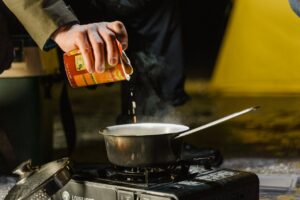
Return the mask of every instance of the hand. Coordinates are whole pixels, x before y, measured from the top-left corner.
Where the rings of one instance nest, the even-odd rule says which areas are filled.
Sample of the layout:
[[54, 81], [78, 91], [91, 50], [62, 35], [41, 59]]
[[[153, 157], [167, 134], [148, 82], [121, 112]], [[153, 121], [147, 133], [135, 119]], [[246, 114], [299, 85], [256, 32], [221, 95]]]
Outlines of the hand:
[[[75, 49], [79, 49], [83, 56], [84, 61], [86, 65], [88, 71], [91, 73], [95, 71], [99, 72], [103, 72], [105, 69], [105, 61], [107, 60], [109, 65], [114, 66], [118, 64], [119, 56], [119, 52], [118, 47], [116, 41], [117, 40], [121, 43], [124, 50], [128, 47], [128, 39], [127, 32], [123, 23], [118, 21], [112, 22], [104, 22], [81, 25], [76, 24], [70, 27], [63, 27], [57, 30], [52, 37], [54, 40], [64, 52], [68, 52]], [[94, 63], [88, 55], [89, 51], [93, 51]]]

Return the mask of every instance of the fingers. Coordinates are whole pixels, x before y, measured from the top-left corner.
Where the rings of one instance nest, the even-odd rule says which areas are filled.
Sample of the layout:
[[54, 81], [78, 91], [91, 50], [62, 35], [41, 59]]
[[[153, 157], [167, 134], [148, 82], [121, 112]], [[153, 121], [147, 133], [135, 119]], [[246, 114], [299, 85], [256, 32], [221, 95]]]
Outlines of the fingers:
[[80, 31], [76, 33], [75, 40], [76, 45], [79, 49], [82, 54], [83, 58], [86, 68], [89, 73], [93, 73], [94, 71], [94, 67], [93, 69], [94, 64], [92, 58], [93, 60], [93, 58], [89, 56], [89, 52], [92, 51], [90, 44], [88, 40], [88, 37], [86, 32], [84, 31]]
[[[73, 49], [75, 43], [75, 47], [79, 49], [82, 54], [85, 65], [88, 72], [92, 73], [96, 71], [99, 72], [104, 72], [106, 59], [109, 65], [114, 66], [118, 64], [119, 60], [119, 49], [117, 44], [117, 40], [122, 44], [122, 48], [126, 49], [128, 45], [128, 39], [127, 32], [124, 25], [118, 21], [109, 23], [105, 22], [83, 25], [74, 26], [70, 29], [64, 32], [64, 34], [61, 33], [63, 39], [58, 41], [58, 35], [55, 40], [64, 51], [69, 51]], [[68, 45], [68, 41], [76, 41], [69, 44]], [[73, 37], [66, 37], [70, 35]], [[93, 54], [90, 54], [92, 50]]]
[[119, 21], [113, 21], [115, 22], [107, 23], [107, 28], [114, 32], [115, 33], [118, 40], [122, 45], [123, 50], [126, 50], [128, 46], [128, 37], [126, 29], [123, 23]]
[[100, 26], [99, 25], [98, 30], [105, 43], [106, 47], [107, 59], [108, 63], [112, 66], [115, 66], [118, 62], [119, 55], [119, 51], [117, 46], [115, 33], [110, 30], [105, 28], [106, 27]]
[[105, 49], [104, 43], [98, 32], [97, 28], [95, 27], [93, 27], [88, 29], [88, 34], [89, 40], [92, 46], [93, 50], [95, 69], [98, 72], [104, 72], [105, 68], [105, 54], [104, 47]]

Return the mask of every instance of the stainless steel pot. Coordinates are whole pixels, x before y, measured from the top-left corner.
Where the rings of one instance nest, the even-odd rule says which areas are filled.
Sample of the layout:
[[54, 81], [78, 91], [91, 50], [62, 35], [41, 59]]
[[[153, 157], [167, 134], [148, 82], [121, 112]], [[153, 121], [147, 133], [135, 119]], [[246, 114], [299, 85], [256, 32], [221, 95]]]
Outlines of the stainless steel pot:
[[178, 161], [180, 159], [182, 143], [182, 137], [186, 136], [236, 117], [257, 109], [257, 107], [252, 107], [229, 115], [217, 120], [191, 130], [187, 126], [175, 124], [157, 123], [146, 123], [128, 124], [112, 126], [106, 128], [100, 132], [104, 137], [107, 155], [110, 162], [116, 165], [126, 167], [135, 167], [159, 165], [166, 164]]
[[119, 166], [131, 167], [142, 166], [148, 166], [174, 162], [179, 158], [181, 151], [181, 139], [177, 140], [172, 140], [176, 133], [180, 133], [189, 129], [188, 127], [183, 125], [151, 123], [139, 123], [135, 124], [130, 124], [107, 127], [102, 133], [103, 133], [105, 141], [107, 155], [110, 162]]

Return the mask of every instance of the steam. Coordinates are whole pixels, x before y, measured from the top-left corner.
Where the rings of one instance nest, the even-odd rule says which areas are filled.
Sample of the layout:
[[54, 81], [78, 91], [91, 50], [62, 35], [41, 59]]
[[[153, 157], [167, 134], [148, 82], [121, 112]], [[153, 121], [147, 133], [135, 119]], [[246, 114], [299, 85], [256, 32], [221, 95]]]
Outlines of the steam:
[[138, 122], [153, 122], [176, 123], [181, 123], [181, 117], [172, 104], [169, 99], [168, 92], [166, 92], [166, 88], [168, 88], [165, 81], [168, 77], [173, 75], [168, 73], [168, 69], [165, 64], [163, 57], [158, 57], [153, 54], [147, 54], [144, 52], [137, 52], [133, 54], [131, 59], [134, 63], [136, 74], [134, 86], [135, 88], [134, 93], [136, 101], [137, 106], [136, 110]]

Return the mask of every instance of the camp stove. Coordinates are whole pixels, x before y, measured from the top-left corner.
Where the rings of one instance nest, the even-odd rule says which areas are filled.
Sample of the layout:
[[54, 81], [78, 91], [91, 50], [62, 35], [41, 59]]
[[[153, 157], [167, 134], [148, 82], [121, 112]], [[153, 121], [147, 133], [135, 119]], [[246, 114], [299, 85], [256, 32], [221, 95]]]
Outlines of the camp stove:
[[259, 184], [258, 177], [252, 173], [222, 168], [217, 168], [221, 163], [222, 158], [218, 152], [213, 150], [203, 150], [197, 153], [192, 150], [186, 151], [185, 159], [168, 165], [159, 166], [128, 168], [107, 165], [81, 166], [76, 166], [75, 174], [69, 182], [53, 196], [53, 200], [150, 200], [243, 200], [255, 200], [259, 199]]

